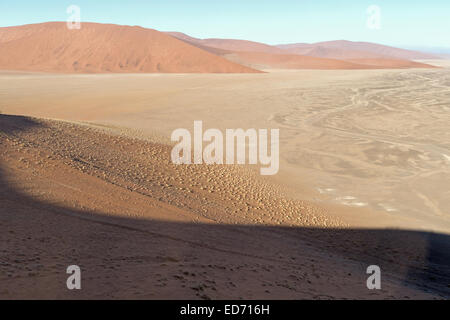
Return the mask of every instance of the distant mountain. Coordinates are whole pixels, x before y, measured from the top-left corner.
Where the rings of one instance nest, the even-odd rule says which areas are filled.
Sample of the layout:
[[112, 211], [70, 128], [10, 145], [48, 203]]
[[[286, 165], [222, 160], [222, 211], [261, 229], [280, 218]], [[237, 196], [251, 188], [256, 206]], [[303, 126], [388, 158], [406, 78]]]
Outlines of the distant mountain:
[[179, 73], [251, 73], [259, 71], [228, 61], [224, 58], [206, 51], [158, 31], [139, 27], [123, 26], [109, 24], [83, 23], [80, 30], [69, 30], [64, 22], [51, 22], [38, 24], [14, 27], [0, 28], [0, 69], [72, 73], [97, 72], [142, 72], [149, 73], [156, 72]]

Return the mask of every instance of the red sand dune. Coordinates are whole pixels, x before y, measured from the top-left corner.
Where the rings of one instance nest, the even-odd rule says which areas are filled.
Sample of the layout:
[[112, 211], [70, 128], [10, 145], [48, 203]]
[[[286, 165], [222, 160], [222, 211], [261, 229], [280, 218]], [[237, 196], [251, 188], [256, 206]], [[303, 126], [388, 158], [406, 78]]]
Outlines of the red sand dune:
[[200, 45], [208, 47], [220, 49], [228, 51], [239, 52], [260, 52], [276, 54], [288, 54], [290, 53], [275, 46], [273, 46], [262, 43], [244, 40], [228, 39], [200, 39], [189, 36], [183, 33], [177, 32], [168, 32], [168, 34], [174, 37], [190, 43], [194, 43]]
[[30, 36], [36, 33], [44, 32], [48, 28], [47, 24], [43, 23], [44, 24], [33, 24], [20, 26], [8, 27], [0, 27], [0, 43], [4, 43], [6, 42], [23, 38]]
[[356, 43], [348, 41], [334, 41], [317, 44], [300, 44], [282, 45], [277, 47], [255, 42], [239, 40], [223, 39], [198, 39], [179, 32], [167, 32], [172, 36], [207, 51], [224, 57], [231, 61], [258, 69], [364, 69], [387, 68], [431, 68], [432, 66], [398, 58], [400, 56], [414, 57], [418, 59], [431, 56], [417, 52], [368, 43]]
[[202, 43], [201, 39], [199, 39], [193, 38], [183, 33], [177, 32], [166, 32], [166, 34], [178, 39], [196, 47], [214, 54], [217, 55], [221, 56], [232, 53], [233, 51], [218, 48], [212, 47], [202, 44]]
[[411, 51], [367, 43], [355, 43], [347, 41], [337, 41], [322, 43], [318, 45], [296, 44], [277, 47], [251, 41], [224, 39], [197, 39], [181, 33], [166, 33], [140, 27], [123, 26], [107, 24], [83, 23], [81, 30], [69, 30], [63, 21], [13, 27], [0, 28], [0, 69], [9, 70], [73, 73], [101, 73], [106, 72], [129, 73], [248, 73], [261, 72], [254, 69], [353, 69], [431, 67], [427, 65], [413, 62], [398, 58], [399, 55], [417, 58], [426, 58], [431, 56]]
[[100, 73], [105, 72], [128, 72], [207, 73], [231, 73], [260, 72], [250, 68], [233, 63], [221, 57], [188, 44], [156, 30], [137, 27], [90, 23], [83, 23], [81, 30], [69, 30], [64, 22], [47, 23], [14, 27], [0, 28], [0, 69], [7, 70], [16, 70], [58, 72], [68, 73], [77, 72], [81, 73], [86, 72]]
[[365, 42], [355, 42], [343, 40], [332, 41], [309, 44], [302, 43], [281, 45], [277, 46], [278, 48], [291, 52], [289, 53], [325, 58], [340, 59], [344, 60], [353, 59], [393, 59], [404, 60], [427, 59], [436, 59], [437, 57], [432, 55], [420, 52], [396, 48], [388, 46]]

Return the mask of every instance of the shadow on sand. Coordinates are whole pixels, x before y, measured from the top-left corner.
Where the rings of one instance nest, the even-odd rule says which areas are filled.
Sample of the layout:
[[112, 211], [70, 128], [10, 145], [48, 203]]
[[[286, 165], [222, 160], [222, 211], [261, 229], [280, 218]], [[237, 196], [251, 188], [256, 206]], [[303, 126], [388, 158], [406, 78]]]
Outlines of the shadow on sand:
[[[383, 278], [395, 281], [407, 287], [449, 298], [450, 294], [450, 239], [448, 235], [424, 232], [393, 230], [321, 229], [310, 228], [181, 223], [108, 216], [106, 212], [92, 212], [74, 209], [37, 200], [12, 185], [4, 168], [0, 172], [0, 231], [1, 237], [0, 298], [70, 298], [74, 297], [93, 298], [184, 298], [187, 290], [199, 298], [258, 298], [277, 299], [277, 288], [290, 290], [292, 299], [308, 297], [307, 288], [312, 288], [310, 298], [357, 296], [360, 291], [365, 293], [366, 268], [370, 265], [380, 265]], [[37, 125], [32, 119], [21, 117], [0, 115], [1, 140]], [[76, 295], [65, 288], [65, 267], [76, 263], [82, 267], [85, 286], [82, 295]], [[257, 280], [268, 285], [265, 295], [251, 293], [251, 285]], [[330, 275], [326, 279], [314, 277], [308, 270], [329, 271]], [[189, 288], [195, 281], [206, 284], [204, 288]], [[347, 277], [349, 285], [339, 287], [340, 277]], [[244, 277], [253, 274], [256, 279], [247, 283]], [[321, 292], [328, 282], [332, 292]], [[290, 276], [291, 285], [281, 280]], [[223, 288], [227, 288], [228, 294], [217, 292]], [[362, 288], [356, 288], [354, 283], [360, 283]], [[306, 291], [296, 289], [304, 287]]]

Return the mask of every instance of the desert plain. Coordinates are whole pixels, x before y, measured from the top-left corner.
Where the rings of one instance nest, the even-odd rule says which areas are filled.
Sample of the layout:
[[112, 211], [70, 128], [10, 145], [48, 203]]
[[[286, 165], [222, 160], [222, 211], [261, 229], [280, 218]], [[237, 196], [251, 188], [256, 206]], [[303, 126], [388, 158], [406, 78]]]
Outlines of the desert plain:
[[[0, 298], [120, 298], [159, 299], [163, 298], [236, 299], [360, 298], [439, 299], [449, 297], [450, 165], [450, 70], [444, 64], [442, 68], [394, 70], [269, 70], [265, 73], [235, 74], [59, 74], [9, 71], [0, 73], [1, 191], [1, 253]], [[280, 172], [274, 176], [260, 176], [257, 165], [173, 165], [170, 160], [170, 135], [177, 127], [192, 130], [194, 120], [201, 120], [207, 128], [280, 128]], [[72, 264], [80, 265], [83, 272], [83, 290], [67, 291], [65, 269]], [[367, 290], [366, 267], [378, 264], [383, 272], [383, 290]]]

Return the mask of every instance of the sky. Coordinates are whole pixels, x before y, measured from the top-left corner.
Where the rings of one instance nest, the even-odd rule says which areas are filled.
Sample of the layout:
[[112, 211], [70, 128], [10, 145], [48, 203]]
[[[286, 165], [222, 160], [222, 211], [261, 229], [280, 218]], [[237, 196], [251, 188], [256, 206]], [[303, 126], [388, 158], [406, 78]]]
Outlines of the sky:
[[178, 31], [200, 38], [223, 38], [244, 39], [273, 44], [338, 40], [366, 41], [402, 47], [429, 47], [450, 48], [450, 0], [272, 0], [110, 0], [14, 0], [0, 0], [0, 26], [9, 26], [51, 21], [66, 21], [69, 16], [65, 10], [71, 5], [77, 5], [81, 10], [81, 21], [134, 25], [165, 31]]

